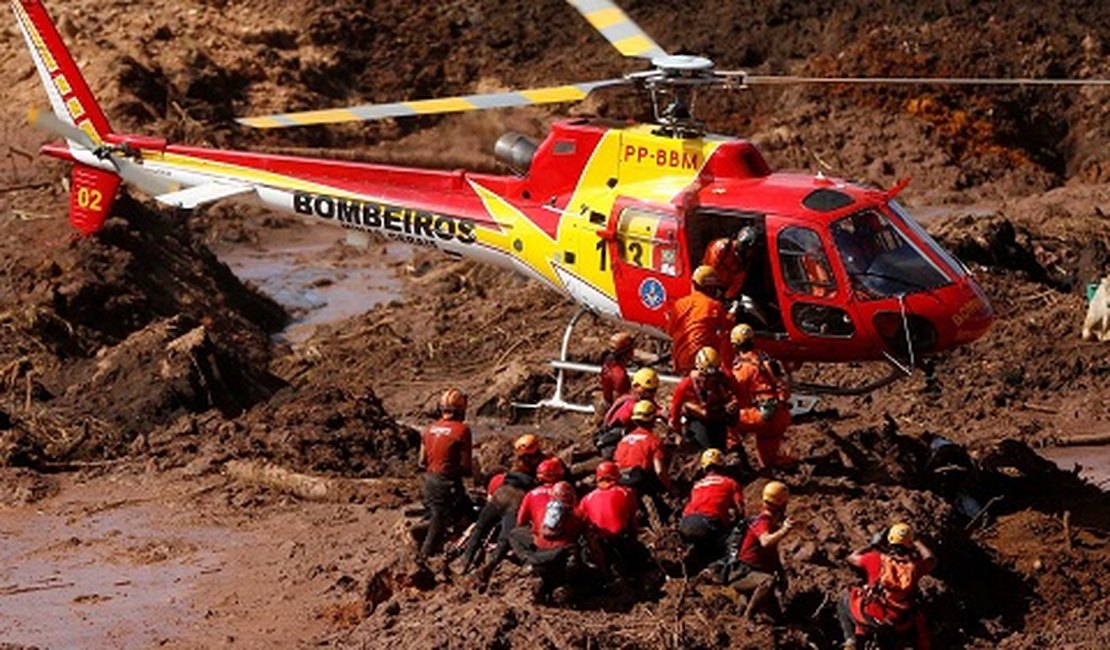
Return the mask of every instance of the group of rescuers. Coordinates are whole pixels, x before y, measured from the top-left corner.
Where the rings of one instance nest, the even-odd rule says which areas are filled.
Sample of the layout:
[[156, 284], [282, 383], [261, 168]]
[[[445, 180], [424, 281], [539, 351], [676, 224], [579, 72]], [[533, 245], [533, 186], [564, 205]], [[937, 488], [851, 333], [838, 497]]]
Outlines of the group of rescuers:
[[[745, 323], [732, 327], [720, 300], [737, 284], [734, 275], [722, 282], [713, 266], [703, 265], [694, 272], [694, 292], [676, 302], [671, 313], [673, 367], [685, 375], [674, 391], [667, 418], [655, 403], [660, 378], [648, 367], [629, 373], [635, 339], [624, 331], [613, 335], [601, 375], [602, 396], [608, 407], [594, 442], [602, 459], [594, 473], [594, 488], [579, 499], [563, 460], [545, 453], [537, 435], [522, 435], [514, 441], [512, 467], [489, 480], [486, 500], [460, 546], [464, 573], [477, 569], [479, 584], [485, 585], [500, 562], [511, 554], [541, 578], [535, 595], [539, 602], [573, 600], [583, 584], [641, 583], [645, 575], [660, 566], [639, 539], [641, 519], [654, 526], [667, 526], [673, 517], [665, 495], [679, 497], [669, 474], [664, 441], [653, 431], [660, 420], [680, 437], [680, 449], [692, 450], [698, 457], [698, 472], [676, 526], [688, 548], [684, 570], [728, 586], [748, 598], [741, 616], [780, 615], [775, 589], [785, 590], [785, 574], [777, 546], [796, 526], [786, 513], [791, 491], [783, 481], [769, 480], [762, 489], [760, 512], [746, 517], [742, 487], [731, 475], [737, 470], [770, 474], [795, 464], [780, 448], [790, 422], [788, 377], [778, 362], [756, 348], [754, 329]], [[846, 560], [866, 574], [865, 584], [848, 589], [839, 599], [837, 609], [847, 648], [855, 648], [857, 636], [879, 630], [913, 641], [916, 648], [929, 648], [929, 630], [916, 604], [919, 579], [933, 570], [936, 559], [907, 523], [895, 523]], [[419, 457], [425, 474], [423, 496], [429, 524], [418, 554], [424, 560], [439, 551], [450, 524], [473, 519], [473, 508], [462, 479], [472, 475], [472, 436], [466, 422], [467, 396], [453, 387], [440, 397], [441, 418], [424, 429]], [[741, 444], [746, 434], [754, 435], [759, 469], [751, 467]], [[725, 452], [733, 452], [736, 464], [727, 463]]]

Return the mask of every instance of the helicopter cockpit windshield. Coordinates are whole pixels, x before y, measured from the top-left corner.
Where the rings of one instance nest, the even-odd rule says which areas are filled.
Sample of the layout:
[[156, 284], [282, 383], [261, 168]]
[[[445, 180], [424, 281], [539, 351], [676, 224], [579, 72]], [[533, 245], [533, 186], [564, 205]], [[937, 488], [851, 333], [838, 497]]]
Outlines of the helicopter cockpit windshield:
[[876, 209], [867, 209], [833, 222], [831, 229], [833, 238], [854, 287], [876, 299], [934, 289], [951, 283], [952, 279], [928, 257], [884, 215]]

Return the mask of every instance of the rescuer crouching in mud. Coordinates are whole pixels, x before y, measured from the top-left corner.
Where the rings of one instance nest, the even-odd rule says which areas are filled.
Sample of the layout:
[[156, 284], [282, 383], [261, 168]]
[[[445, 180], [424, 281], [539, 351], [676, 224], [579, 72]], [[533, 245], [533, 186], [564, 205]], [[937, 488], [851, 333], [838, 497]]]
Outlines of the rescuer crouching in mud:
[[491, 478], [487, 491], [488, 497], [466, 542], [463, 560], [463, 573], [468, 573], [480, 564], [482, 549], [497, 529], [497, 544], [487, 563], [480, 569], [479, 578], [483, 585], [487, 582], [492, 573], [509, 552], [509, 533], [515, 526], [519, 507], [525, 495], [537, 486], [536, 471], [544, 458], [539, 440], [534, 434], [524, 434], [513, 442], [513, 461], [509, 471], [498, 474]]
[[[576, 512], [576, 496], [573, 487], [564, 480], [539, 486], [526, 495], [518, 511], [517, 526], [510, 533], [510, 542], [513, 552], [520, 560], [529, 565], [540, 580], [533, 595], [537, 603], [566, 603], [574, 600], [578, 594], [578, 588], [587, 574], [583, 552], [587, 549], [596, 564], [601, 555], [592, 532], [583, 519]], [[541, 480], [553, 477], [541, 465]], [[544, 462], [559, 462], [555, 458]]]
[[418, 555], [421, 560], [425, 560], [438, 552], [443, 538], [450, 523], [458, 516], [467, 517], [472, 515], [472, 507], [463, 484], [463, 478], [472, 475], [472, 433], [465, 421], [468, 400], [466, 394], [452, 387], [444, 392], [440, 400], [440, 419], [425, 428], [422, 435], [419, 456], [420, 467], [425, 473], [423, 488], [423, 503], [430, 522]]
[[882, 636], [890, 636], [889, 642], [904, 644], [908, 642], [917, 650], [929, 650], [931, 646], [930, 630], [918, 603], [920, 579], [935, 569], [936, 561], [932, 551], [914, 536], [913, 530], [908, 523], [898, 522], [876, 535], [869, 546], [853, 552], [847, 559], [848, 564], [866, 573], [866, 585], [852, 587], [840, 596], [836, 612], [844, 635], [844, 650], [855, 650], [859, 638]]

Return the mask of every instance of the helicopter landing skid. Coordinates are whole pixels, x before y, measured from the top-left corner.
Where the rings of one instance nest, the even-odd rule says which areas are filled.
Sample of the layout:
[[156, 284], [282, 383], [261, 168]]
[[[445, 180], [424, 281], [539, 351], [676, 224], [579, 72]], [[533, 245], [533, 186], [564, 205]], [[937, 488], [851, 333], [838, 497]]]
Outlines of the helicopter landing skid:
[[[595, 412], [594, 405], [580, 404], [567, 401], [563, 396], [563, 391], [566, 372], [579, 370], [579, 366], [586, 366], [590, 364], [578, 364], [568, 360], [569, 344], [574, 327], [583, 315], [590, 311], [582, 308], [571, 319], [564, 333], [559, 360], [550, 362], [557, 369], [555, 393], [552, 397], [535, 403], [526, 403], [512, 402], [512, 407], [516, 409], [533, 410], [548, 408], [567, 410], [575, 412], [591, 414]], [[600, 372], [600, 366], [589, 366], [597, 368]]]
[[[574, 327], [582, 316], [590, 311], [582, 308], [571, 319], [564, 333], [561, 347], [560, 358], [548, 362], [556, 371], [556, 385], [554, 394], [551, 398], [532, 403], [513, 402], [511, 406], [516, 409], [529, 410], [538, 410], [544, 408], [558, 409], [589, 414], [596, 412], [594, 406], [567, 401], [563, 395], [566, 373], [571, 372], [598, 375], [601, 371], [600, 365], [572, 361], [568, 359], [569, 344]], [[789, 401], [791, 415], [795, 417], [813, 412], [820, 399], [816, 394], [821, 391], [806, 390], [792, 395]], [[675, 386], [681, 381], [681, 377], [669, 374], [658, 373], [660, 382]]]

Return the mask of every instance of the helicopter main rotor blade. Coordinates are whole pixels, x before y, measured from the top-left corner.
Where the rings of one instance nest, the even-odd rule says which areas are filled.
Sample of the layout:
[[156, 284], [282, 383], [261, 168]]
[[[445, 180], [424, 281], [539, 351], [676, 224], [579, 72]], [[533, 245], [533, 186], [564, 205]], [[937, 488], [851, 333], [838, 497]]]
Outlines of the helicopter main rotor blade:
[[609, 0], [567, 0], [598, 32], [624, 56], [651, 59], [668, 55], [663, 49], [626, 14], [619, 7]]
[[236, 119], [241, 124], [262, 129], [376, 120], [387, 118], [435, 114], [580, 101], [597, 88], [627, 84], [628, 80], [620, 78], [590, 82], [532, 89], [380, 104], [369, 104], [346, 108], [287, 113]]
[[822, 84], [891, 85], [955, 85], [968, 86], [973, 85], [992, 86], [1110, 86], [1110, 79], [1003, 78], [981, 77], [820, 77], [785, 75], [752, 75], [742, 71], [715, 71], [719, 77], [734, 78], [743, 85], [789, 85]]

